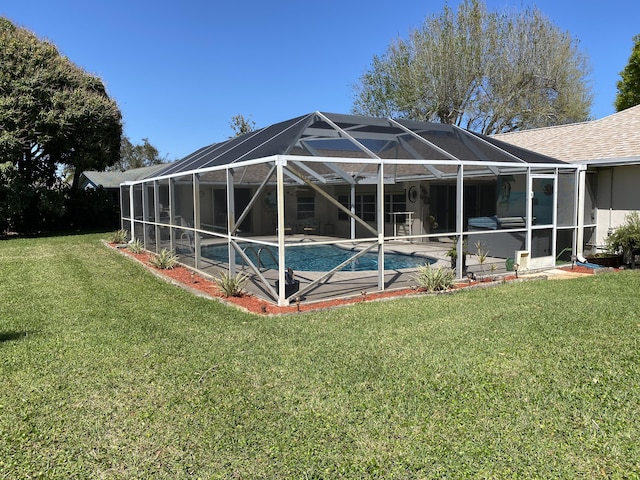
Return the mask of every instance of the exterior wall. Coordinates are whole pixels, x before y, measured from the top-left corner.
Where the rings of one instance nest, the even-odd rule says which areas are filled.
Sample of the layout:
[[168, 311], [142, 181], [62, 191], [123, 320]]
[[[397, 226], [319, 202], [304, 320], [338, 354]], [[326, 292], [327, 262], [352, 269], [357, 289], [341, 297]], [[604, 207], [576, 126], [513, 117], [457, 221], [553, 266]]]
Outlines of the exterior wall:
[[638, 189], [640, 182], [640, 166], [635, 164], [630, 166], [604, 167], [598, 169], [597, 191], [596, 198], [597, 211], [596, 244], [599, 249], [603, 248], [608, 234], [625, 221], [625, 216], [631, 211], [640, 211], [640, 193]]

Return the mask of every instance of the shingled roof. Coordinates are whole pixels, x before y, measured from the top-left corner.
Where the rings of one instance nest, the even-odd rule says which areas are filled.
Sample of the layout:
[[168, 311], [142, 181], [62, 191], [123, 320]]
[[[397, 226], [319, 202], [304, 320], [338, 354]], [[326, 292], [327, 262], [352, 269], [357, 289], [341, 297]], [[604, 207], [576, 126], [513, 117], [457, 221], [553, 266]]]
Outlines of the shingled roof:
[[640, 161], [640, 104], [598, 120], [579, 123], [500, 134], [491, 137], [505, 142], [568, 162], [577, 162], [594, 163], [598, 161], [633, 159]]
[[166, 168], [166, 163], [121, 171], [117, 170], [113, 171], [85, 171], [81, 174], [80, 183], [80, 189], [101, 187], [107, 189], [118, 189], [121, 183], [128, 181], [134, 181], [143, 179], [155, 174], [162, 169]]

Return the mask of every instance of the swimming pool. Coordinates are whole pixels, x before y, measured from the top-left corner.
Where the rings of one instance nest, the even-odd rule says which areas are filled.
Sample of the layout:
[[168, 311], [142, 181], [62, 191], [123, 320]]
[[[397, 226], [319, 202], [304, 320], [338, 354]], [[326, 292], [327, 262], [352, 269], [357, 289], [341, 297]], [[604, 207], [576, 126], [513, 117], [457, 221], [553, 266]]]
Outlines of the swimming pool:
[[[333, 245], [311, 245], [307, 243], [303, 245], [287, 246], [286, 251], [286, 267], [291, 268], [295, 271], [316, 271], [323, 272], [331, 270], [357, 253], [356, 249], [349, 249]], [[434, 263], [435, 259], [425, 256], [416, 254], [386, 253], [384, 265], [387, 270], [407, 269]], [[257, 253], [260, 249], [260, 263], [263, 268], [277, 269], [277, 249], [273, 247], [246, 244], [241, 246], [253, 263], [257, 265]], [[374, 271], [378, 269], [378, 252], [368, 252], [343, 268], [342, 271]], [[202, 256], [214, 260], [226, 263], [228, 260], [227, 245], [210, 245], [202, 248]], [[236, 263], [241, 264], [243, 259], [236, 253]]]

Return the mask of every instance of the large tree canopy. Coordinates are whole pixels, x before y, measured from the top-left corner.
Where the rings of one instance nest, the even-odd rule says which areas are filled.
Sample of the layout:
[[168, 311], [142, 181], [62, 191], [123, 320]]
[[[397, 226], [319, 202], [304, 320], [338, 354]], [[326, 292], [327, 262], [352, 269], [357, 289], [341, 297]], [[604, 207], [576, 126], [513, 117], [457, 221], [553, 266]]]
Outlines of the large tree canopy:
[[581, 121], [588, 119], [592, 98], [591, 89], [587, 81], [589, 70], [588, 59], [578, 51], [576, 41], [556, 27], [536, 9], [505, 13], [489, 12], [481, 0], [465, 0], [455, 12], [446, 5], [441, 14], [427, 17], [421, 27], [411, 31], [408, 40], [398, 39], [391, 43], [384, 55], [374, 57], [372, 64], [355, 87], [356, 93], [353, 112], [367, 115], [397, 117], [453, 124], [486, 134]]
[[640, 35], [636, 35], [633, 39], [634, 45], [627, 65], [624, 70], [620, 73], [621, 79], [617, 84], [617, 94], [615, 102], [615, 107], [618, 112], [636, 105], [640, 105]]
[[115, 102], [107, 95], [105, 87], [100, 79], [85, 72], [59, 53], [51, 43], [41, 40], [26, 30], [15, 26], [7, 19], [0, 17], [0, 161], [14, 165], [17, 175], [26, 185], [51, 186], [57, 181], [57, 173], [63, 167], [74, 171], [74, 185], [83, 170], [102, 170], [118, 161], [122, 128], [120, 112]]

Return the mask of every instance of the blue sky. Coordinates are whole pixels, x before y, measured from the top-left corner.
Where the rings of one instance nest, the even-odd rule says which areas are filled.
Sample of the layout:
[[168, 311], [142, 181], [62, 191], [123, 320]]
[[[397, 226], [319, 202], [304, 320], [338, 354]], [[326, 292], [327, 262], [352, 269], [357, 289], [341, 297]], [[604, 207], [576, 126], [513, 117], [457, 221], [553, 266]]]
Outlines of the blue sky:
[[[123, 113], [125, 132], [135, 144], [145, 137], [171, 160], [180, 158], [205, 145], [226, 139], [233, 134], [229, 122], [236, 113], [249, 117], [260, 127], [318, 110], [336, 113], [349, 113], [353, 103], [353, 87], [376, 54], [383, 54], [392, 39], [407, 36], [410, 30], [420, 25], [427, 15], [441, 12], [446, 0], [327, 0], [320, 2], [301, 0], [265, 0], [225, 1], [187, 0], [172, 3], [165, 0], [0, 0], [0, 15], [54, 43], [62, 53], [87, 71], [100, 76]], [[632, 0], [602, 2], [593, 0], [485, 0], [491, 10], [515, 9], [535, 4], [553, 23], [579, 40], [581, 50], [590, 57], [592, 68], [591, 79], [595, 96], [591, 116], [598, 118], [612, 114], [617, 81], [630, 56], [633, 36], [640, 33], [640, 2]], [[460, 0], [449, 0], [448, 4], [455, 8]]]

